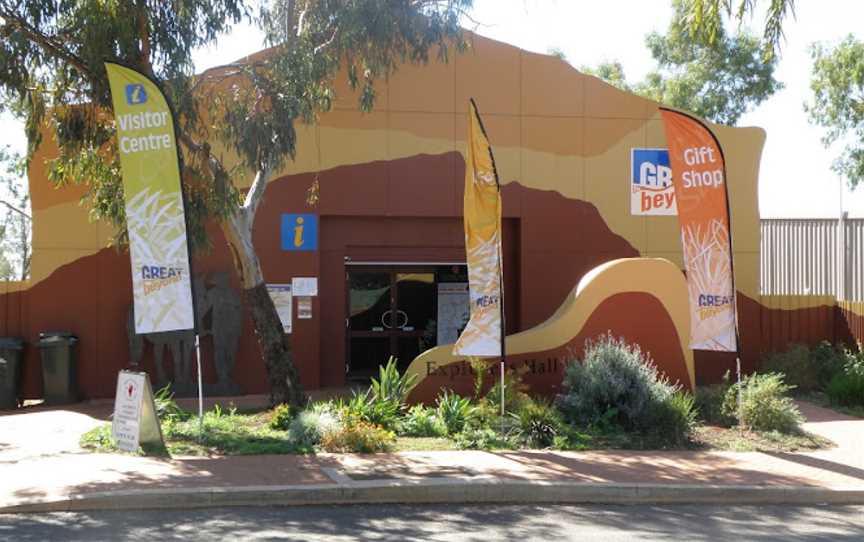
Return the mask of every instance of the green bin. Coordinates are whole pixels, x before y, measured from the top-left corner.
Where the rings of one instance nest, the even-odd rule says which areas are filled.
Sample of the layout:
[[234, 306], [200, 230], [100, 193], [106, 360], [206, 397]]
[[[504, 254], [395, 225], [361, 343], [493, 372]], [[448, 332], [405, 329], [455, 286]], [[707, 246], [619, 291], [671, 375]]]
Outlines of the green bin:
[[7, 409], [13, 409], [17, 407], [20, 394], [20, 389], [22, 373], [22, 352], [24, 344], [22, 339], [11, 337], [0, 337], [0, 410]]
[[63, 404], [77, 402], [77, 349], [78, 337], [68, 332], [44, 332], [40, 334], [39, 344], [42, 364], [43, 384], [43, 393], [45, 404]]

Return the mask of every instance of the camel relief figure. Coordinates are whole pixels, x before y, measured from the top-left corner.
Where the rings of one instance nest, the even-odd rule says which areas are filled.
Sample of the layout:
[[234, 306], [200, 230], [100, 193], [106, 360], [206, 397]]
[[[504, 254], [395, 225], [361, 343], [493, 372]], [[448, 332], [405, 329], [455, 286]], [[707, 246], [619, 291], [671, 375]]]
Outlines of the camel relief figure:
[[[219, 383], [212, 391], [219, 393], [237, 393], [239, 389], [231, 378], [235, 363], [242, 323], [242, 308], [239, 295], [229, 287], [227, 273], [216, 273], [205, 278], [194, 277], [194, 287], [197, 325], [201, 338], [211, 334], [214, 342], [215, 364]], [[145, 341], [153, 345], [156, 385], [160, 387], [170, 382], [178, 393], [190, 393], [194, 390], [192, 364], [195, 337], [193, 329], [153, 333], [140, 335], [134, 332], [134, 305], [128, 310], [127, 325], [131, 365], [140, 365], [143, 358]], [[170, 351], [174, 365], [173, 378], [169, 378], [163, 361], [166, 348]]]

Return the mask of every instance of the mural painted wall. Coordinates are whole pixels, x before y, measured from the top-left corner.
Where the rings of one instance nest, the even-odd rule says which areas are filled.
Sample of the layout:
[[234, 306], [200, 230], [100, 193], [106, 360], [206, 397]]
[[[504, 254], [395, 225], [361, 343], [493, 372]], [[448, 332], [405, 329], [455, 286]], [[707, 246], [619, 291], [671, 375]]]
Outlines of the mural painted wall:
[[[682, 267], [677, 217], [631, 215], [631, 151], [635, 148], [664, 148], [665, 140], [657, 103], [618, 90], [552, 57], [528, 52], [474, 35], [472, 49], [446, 63], [403, 67], [381, 88], [374, 112], [359, 113], [356, 94], [340, 87], [333, 111], [323, 116], [319, 126], [299, 128], [297, 158], [274, 176], [256, 220], [254, 238], [268, 283], [289, 283], [294, 276], [319, 276], [319, 296], [312, 298], [311, 318], [292, 320], [294, 350], [303, 385], [312, 388], [344, 383], [345, 340], [345, 261], [465, 261], [462, 227], [463, 159], [469, 96], [477, 100], [494, 151], [503, 191], [506, 312], [509, 334], [526, 330], [549, 319], [587, 272], [603, 262], [630, 257], [664, 258]], [[80, 335], [80, 384], [84, 397], [110, 397], [117, 370], [126, 366], [131, 356], [124, 326], [131, 297], [128, 256], [106, 247], [112, 232], [108, 224], [90, 222], [87, 208], [80, 203], [84, 187], [53, 188], [48, 182], [44, 161], [57, 153], [53, 138], [48, 134], [29, 171], [34, 218], [32, 279], [24, 284], [4, 284], [0, 299], [0, 332], [35, 342], [40, 331], [63, 329]], [[757, 128], [713, 127], [726, 153], [732, 214], [732, 230], [745, 368], [752, 369], [764, 347], [762, 326], [766, 309], [758, 297], [759, 264], [758, 171], [765, 132]], [[266, 392], [264, 370], [245, 310], [232, 379], [245, 394]], [[280, 245], [280, 216], [285, 213], [312, 213], [318, 216], [318, 250], [285, 252]], [[214, 251], [194, 259], [197, 274], [229, 273], [231, 288], [239, 289], [220, 231], [210, 228]], [[695, 355], [695, 381], [714, 380], [735, 362], [728, 354]], [[42, 390], [36, 348], [27, 348], [26, 394], [37, 398]], [[655, 305], [647, 298], [620, 299], [597, 326], [616, 328], [616, 313]], [[212, 338], [205, 339], [205, 381], [217, 383]], [[320, 182], [320, 202], [315, 208], [306, 205], [306, 192], [317, 174]], [[153, 371], [153, 345], [145, 345], [144, 368]], [[817, 300], [794, 311], [819, 310]], [[668, 337], [668, 344], [678, 345], [678, 337]]]

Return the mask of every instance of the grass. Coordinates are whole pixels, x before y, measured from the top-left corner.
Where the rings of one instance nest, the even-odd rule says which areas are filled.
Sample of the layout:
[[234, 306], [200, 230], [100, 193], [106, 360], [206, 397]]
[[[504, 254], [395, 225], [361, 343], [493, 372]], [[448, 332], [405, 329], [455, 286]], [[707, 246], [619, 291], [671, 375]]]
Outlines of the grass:
[[746, 452], [784, 452], [807, 451], [834, 446], [831, 441], [813, 434], [802, 431], [799, 433], [787, 434], [774, 431], [746, 431], [742, 432], [736, 427], [728, 428], [713, 426], [697, 426], [694, 437], [694, 444], [700, 448], [725, 451]]
[[442, 437], [407, 437], [401, 436], [397, 438], [394, 450], [398, 452], [407, 451], [444, 451], [457, 449], [453, 441]]

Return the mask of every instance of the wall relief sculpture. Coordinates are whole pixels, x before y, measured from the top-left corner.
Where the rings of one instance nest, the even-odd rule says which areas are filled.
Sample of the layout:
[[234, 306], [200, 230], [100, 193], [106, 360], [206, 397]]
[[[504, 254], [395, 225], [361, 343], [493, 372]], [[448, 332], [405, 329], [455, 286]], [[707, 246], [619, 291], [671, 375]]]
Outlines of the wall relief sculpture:
[[[202, 343], [209, 336], [212, 342], [217, 380], [215, 384], [205, 384], [204, 389], [208, 395], [235, 395], [241, 392], [233, 377], [242, 326], [242, 308], [240, 294], [230, 287], [227, 273], [220, 272], [195, 276], [193, 282], [196, 307], [196, 319]], [[147, 342], [152, 346], [155, 371], [155, 385], [160, 388], [170, 382], [175, 393], [181, 396], [197, 394], [197, 376], [194, 369], [195, 341], [194, 331], [190, 330], [163, 332], [138, 335], [134, 329], [134, 305], [128, 309], [126, 327], [129, 344], [130, 364], [134, 366], [142, 364]], [[165, 350], [170, 353], [174, 368], [170, 373], [166, 365]], [[202, 364], [206, 364], [207, 359], [202, 359]]]

